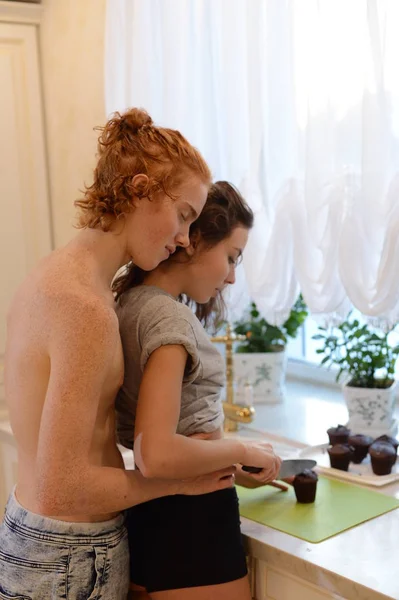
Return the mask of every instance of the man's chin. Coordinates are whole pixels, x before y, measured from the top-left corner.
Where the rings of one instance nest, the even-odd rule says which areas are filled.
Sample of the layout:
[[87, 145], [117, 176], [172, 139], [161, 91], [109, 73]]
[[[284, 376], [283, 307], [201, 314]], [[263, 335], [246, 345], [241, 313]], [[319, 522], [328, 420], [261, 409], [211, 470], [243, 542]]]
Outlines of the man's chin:
[[163, 259], [160, 261], [142, 261], [140, 264], [136, 264], [139, 268], [146, 272], [149, 272], [155, 270], [163, 260]]

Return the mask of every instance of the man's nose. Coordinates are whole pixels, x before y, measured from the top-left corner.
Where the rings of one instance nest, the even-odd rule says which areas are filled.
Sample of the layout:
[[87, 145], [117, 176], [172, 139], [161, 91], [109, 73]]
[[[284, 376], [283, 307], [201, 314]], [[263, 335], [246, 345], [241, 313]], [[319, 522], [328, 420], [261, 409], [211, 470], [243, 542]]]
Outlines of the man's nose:
[[189, 233], [188, 231], [186, 232], [179, 232], [175, 239], [176, 245], [183, 247], [188, 247], [190, 244]]

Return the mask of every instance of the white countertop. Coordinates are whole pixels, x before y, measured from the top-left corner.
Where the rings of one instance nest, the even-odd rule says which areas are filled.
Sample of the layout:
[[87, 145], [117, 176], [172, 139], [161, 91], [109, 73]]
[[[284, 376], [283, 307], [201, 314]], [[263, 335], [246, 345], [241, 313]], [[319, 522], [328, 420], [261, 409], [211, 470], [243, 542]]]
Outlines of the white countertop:
[[[309, 543], [242, 517], [242, 528], [250, 554], [259, 559], [349, 600], [399, 600], [399, 510], [394, 510], [343, 532], [318, 544]], [[307, 445], [313, 445], [326, 442], [326, 429], [330, 426], [346, 422], [347, 412], [339, 392], [332, 390], [321, 390], [316, 386], [292, 383], [289, 387], [286, 402], [278, 405], [256, 405], [257, 416], [253, 425], [259, 435], [261, 429], [293, 439]], [[373, 490], [399, 498], [399, 482]], [[240, 431], [242, 435], [251, 436], [250, 425], [247, 430]]]
[[398, 554], [399, 526], [399, 516], [396, 510], [366, 522], [318, 544], [312, 544], [249, 520], [242, 517], [242, 530], [246, 539], [248, 550], [252, 556], [326, 589], [349, 600], [374, 600], [399, 599]]

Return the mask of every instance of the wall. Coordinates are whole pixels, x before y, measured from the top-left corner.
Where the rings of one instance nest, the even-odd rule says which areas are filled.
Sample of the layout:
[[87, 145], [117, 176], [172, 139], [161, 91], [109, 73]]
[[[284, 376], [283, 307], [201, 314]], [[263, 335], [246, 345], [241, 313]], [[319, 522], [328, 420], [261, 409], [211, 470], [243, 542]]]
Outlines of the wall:
[[45, 145], [37, 36], [37, 29], [42, 11], [39, 6], [19, 3], [0, 2], [0, 78], [1, 100], [0, 123], [1, 138], [0, 149], [0, 277], [1, 283], [0, 289], [0, 420], [4, 417], [3, 404], [5, 392], [3, 383], [4, 357], [6, 342], [6, 316], [15, 291], [26, 276], [42, 257], [48, 254], [52, 247], [51, 223], [49, 211], [48, 178], [45, 155]]
[[97, 133], [92, 130], [94, 126], [103, 124], [105, 120], [103, 64], [106, 0], [43, 0], [43, 14], [40, 29], [40, 48], [44, 97], [45, 122], [49, 172], [49, 181], [54, 241], [56, 247], [65, 244], [76, 233], [73, 227], [75, 212], [73, 202], [80, 194], [84, 182], [90, 182], [95, 159]]

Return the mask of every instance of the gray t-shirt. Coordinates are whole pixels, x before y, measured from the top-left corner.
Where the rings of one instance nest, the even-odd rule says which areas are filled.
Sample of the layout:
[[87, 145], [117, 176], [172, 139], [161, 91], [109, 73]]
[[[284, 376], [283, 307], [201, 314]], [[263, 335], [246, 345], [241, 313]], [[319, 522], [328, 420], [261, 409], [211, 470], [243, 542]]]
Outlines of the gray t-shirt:
[[118, 442], [129, 448], [133, 448], [135, 419], [139, 390], [145, 365], [151, 353], [163, 345], [184, 345], [189, 356], [183, 380], [180, 415], [177, 433], [187, 436], [196, 433], [213, 432], [221, 426], [224, 418], [221, 397], [221, 391], [225, 383], [225, 365], [222, 356], [212, 343], [203, 327], [190, 308], [179, 302], [172, 296], [163, 290], [153, 286], [140, 285], [131, 289], [122, 296], [116, 310], [118, 316], [124, 356], [125, 369], [124, 382], [117, 395], [116, 404]]

